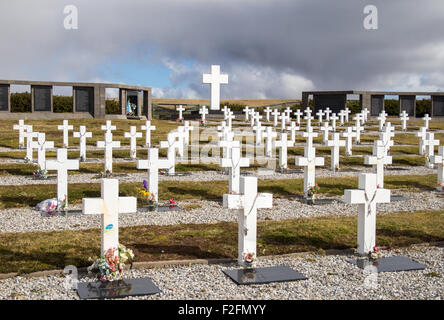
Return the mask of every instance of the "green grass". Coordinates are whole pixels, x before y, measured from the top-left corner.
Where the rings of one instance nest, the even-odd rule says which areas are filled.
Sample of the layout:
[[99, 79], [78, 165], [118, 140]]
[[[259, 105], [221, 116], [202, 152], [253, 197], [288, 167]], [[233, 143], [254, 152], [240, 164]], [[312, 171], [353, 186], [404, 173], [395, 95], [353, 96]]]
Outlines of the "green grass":
[[[179, 200], [210, 200], [221, 201], [223, 194], [228, 193], [228, 181], [199, 182], [181, 181], [164, 181], [159, 183], [159, 192], [160, 200], [165, 200], [172, 198]], [[56, 185], [41, 184], [41, 185], [0, 186], [0, 209], [16, 207], [33, 207], [39, 202], [49, 198], [56, 197]], [[417, 176], [413, 175], [404, 175], [400, 176], [385, 176], [385, 188], [422, 191], [429, 191], [434, 189], [436, 185], [436, 175]], [[258, 188], [260, 192], [272, 193], [274, 197], [290, 197], [303, 194], [303, 179], [286, 179], [284, 180], [259, 180]], [[343, 177], [341, 178], [321, 178], [317, 179], [320, 189], [320, 193], [331, 196], [344, 194], [344, 189], [354, 189], [358, 187], [358, 177]], [[70, 184], [68, 188], [68, 195], [69, 203], [74, 204], [81, 203], [83, 197], [100, 197], [100, 182], [98, 178], [97, 183], [79, 184]], [[137, 196], [136, 188], [140, 187], [142, 181], [136, 181], [132, 183], [121, 183], [119, 187], [121, 196]], [[144, 200], [140, 199], [140, 204]], [[211, 182], [211, 188], [208, 187]]]
[[[224, 222], [212, 224], [188, 224], [169, 226], [140, 226], [120, 228], [119, 237], [121, 243], [134, 250], [137, 261], [156, 261], [178, 259], [219, 258], [235, 258], [237, 254], [237, 224]], [[3, 262], [0, 266], [0, 273], [18, 272], [25, 273], [45, 270], [62, 269], [67, 265], [74, 265], [78, 267], [85, 267], [89, 265], [88, 257], [97, 257], [100, 253], [100, 229], [89, 230], [73, 231], [36, 232], [13, 234], [0, 234], [0, 258]], [[325, 217], [323, 218], [304, 218], [281, 221], [264, 221], [258, 223], [258, 255], [275, 255], [299, 252], [316, 251], [322, 252], [328, 249], [343, 249], [354, 248], [356, 243], [357, 217]], [[433, 211], [431, 212], [400, 213], [377, 216], [377, 245], [383, 247], [403, 247], [418, 243], [444, 241], [444, 211]]]

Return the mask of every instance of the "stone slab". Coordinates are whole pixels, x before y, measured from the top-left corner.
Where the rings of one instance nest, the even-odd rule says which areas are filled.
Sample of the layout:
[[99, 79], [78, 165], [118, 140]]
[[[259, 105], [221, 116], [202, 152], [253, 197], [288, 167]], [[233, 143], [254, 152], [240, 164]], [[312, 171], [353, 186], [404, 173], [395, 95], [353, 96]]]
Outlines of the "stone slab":
[[419, 263], [404, 256], [394, 256], [390, 257], [387, 257], [376, 259], [376, 261], [372, 261], [367, 258], [363, 258], [355, 260], [348, 260], [347, 262], [351, 263], [358, 266], [359, 268], [363, 269], [367, 266], [372, 265], [376, 267], [378, 272], [396, 272], [405, 271], [424, 270], [427, 266]]
[[289, 267], [285, 266], [276, 266], [278, 267], [255, 268], [225, 270], [222, 271], [236, 283], [240, 285], [264, 284], [276, 282], [286, 282], [302, 280], [307, 280], [308, 278], [304, 275], [296, 271]]
[[100, 282], [90, 282], [86, 283], [82, 282], [78, 284], [77, 292], [80, 299], [107, 299], [122, 298], [132, 296], [140, 296], [151, 295], [160, 293], [159, 288], [148, 278], [139, 278], [135, 279], [127, 279], [114, 281]]
[[391, 197], [390, 202], [407, 201], [411, 200], [411, 198], [405, 196], [397, 195], [391, 195]]

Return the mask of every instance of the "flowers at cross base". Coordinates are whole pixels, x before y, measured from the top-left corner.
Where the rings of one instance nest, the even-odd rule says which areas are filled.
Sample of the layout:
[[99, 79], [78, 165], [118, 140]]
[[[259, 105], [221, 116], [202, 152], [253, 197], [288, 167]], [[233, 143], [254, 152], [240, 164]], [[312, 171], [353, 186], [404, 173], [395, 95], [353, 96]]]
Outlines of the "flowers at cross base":
[[144, 197], [145, 197], [149, 205], [155, 205], [157, 204], [155, 200], [155, 194], [149, 191], [149, 188], [146, 180], [143, 180], [142, 184], [143, 186], [143, 188], [137, 188], [136, 191]]
[[314, 195], [316, 195], [320, 190], [319, 186], [318, 185], [318, 184], [313, 185], [315, 186], [310, 186], [307, 192], [308, 197], [314, 197]]
[[200, 123], [201, 128], [202, 127], [206, 127], [206, 124], [204, 120], [201, 120]]
[[380, 249], [376, 246], [375, 245], [370, 253], [369, 251], [369, 258], [375, 260], [379, 258], [382, 258], [383, 256], [383, 255]]
[[[133, 251], [120, 244], [119, 243], [118, 248], [111, 248], [104, 252], [102, 256], [94, 261], [92, 265], [87, 268], [88, 273], [96, 272], [100, 281], [112, 281], [117, 280], [122, 278], [124, 272], [124, 268], [126, 263], [132, 263], [134, 256]], [[91, 257], [89, 260], [92, 261]]]
[[47, 179], [48, 176], [46, 175], [48, 174], [47, 170], [43, 169], [39, 166], [38, 166], [36, 170], [33, 171], [33, 177], [37, 179]]
[[32, 162], [32, 160], [26, 156], [24, 159], [25, 164], [26, 163], [28, 163]]
[[254, 263], [257, 259], [255, 255], [255, 253], [248, 252], [244, 252], [246, 253], [243, 253], [243, 260], [245, 264], [250, 265]]

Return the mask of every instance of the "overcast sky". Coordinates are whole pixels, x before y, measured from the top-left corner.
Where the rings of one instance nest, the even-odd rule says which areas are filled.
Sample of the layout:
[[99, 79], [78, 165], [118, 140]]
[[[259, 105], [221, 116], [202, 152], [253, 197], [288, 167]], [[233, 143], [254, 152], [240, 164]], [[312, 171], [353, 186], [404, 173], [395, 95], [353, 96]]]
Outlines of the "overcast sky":
[[[93, 81], [135, 84], [153, 87], [154, 97], [209, 98], [209, 85], [202, 85], [202, 73], [209, 73], [211, 64], [220, 64], [222, 73], [229, 74], [229, 85], [222, 85], [221, 98], [300, 98], [302, 90], [386, 90], [443, 91], [444, 84], [444, 1], [440, 0], [239, 0], [93, 0], [68, 0], [10, 1], [2, 0], [0, 4], [0, 79], [11, 79], [89, 82]], [[367, 30], [363, 27], [364, 7], [371, 4], [378, 8], [378, 30]], [[78, 8], [78, 30], [64, 29], [64, 7], [71, 4]]]

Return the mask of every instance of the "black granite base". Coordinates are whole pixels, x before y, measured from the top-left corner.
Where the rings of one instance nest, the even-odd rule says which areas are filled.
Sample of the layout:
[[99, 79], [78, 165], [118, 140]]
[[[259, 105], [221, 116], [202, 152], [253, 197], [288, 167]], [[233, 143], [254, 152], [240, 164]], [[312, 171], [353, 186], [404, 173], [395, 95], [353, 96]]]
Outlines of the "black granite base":
[[190, 172], [177, 172], [173, 174], [166, 173], [162, 175], [165, 176], [172, 176], [174, 177], [189, 176], [193, 174]]
[[404, 256], [394, 256], [381, 258], [375, 260], [371, 260], [367, 258], [362, 258], [355, 260], [349, 260], [348, 262], [356, 265], [363, 270], [366, 266], [372, 265], [377, 268], [378, 273], [381, 272], [396, 272], [403, 271], [424, 270], [426, 267], [426, 265], [416, 262]]
[[391, 202], [406, 201], [411, 200], [411, 198], [405, 196], [395, 195], [391, 195], [391, 200], [390, 200]]
[[139, 210], [143, 212], [172, 212], [179, 211], [181, 210], [179, 206], [177, 205], [170, 205], [166, 206], [152, 206], [140, 207]]
[[222, 271], [235, 282], [239, 285], [264, 284], [275, 282], [285, 282], [301, 280], [307, 280], [308, 278], [304, 275], [294, 270], [289, 267], [283, 266], [279, 266], [277, 267], [255, 268], [242, 269], [224, 270]]
[[281, 174], [300, 174], [304, 172], [303, 170], [297, 169], [293, 169], [283, 170], [278, 169], [278, 170], [274, 171]]
[[122, 298], [130, 296], [138, 296], [151, 295], [160, 293], [159, 288], [148, 278], [139, 278], [135, 279], [130, 279], [104, 282], [97, 281], [99, 282], [78, 283], [77, 293], [78, 293], [80, 299], [105, 299]]

